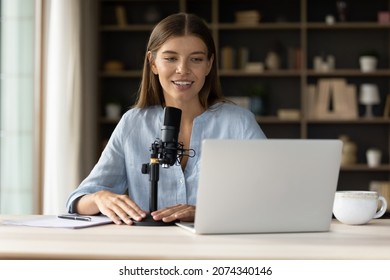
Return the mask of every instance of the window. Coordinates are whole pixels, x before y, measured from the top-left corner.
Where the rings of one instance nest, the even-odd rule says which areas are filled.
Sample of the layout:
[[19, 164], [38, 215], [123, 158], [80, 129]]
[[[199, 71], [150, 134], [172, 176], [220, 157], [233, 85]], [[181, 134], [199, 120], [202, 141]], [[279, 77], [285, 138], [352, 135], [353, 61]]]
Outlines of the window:
[[34, 138], [34, 51], [34, 12], [35, 0], [0, 0], [0, 73], [0, 214], [27, 214], [33, 212], [34, 182], [33, 176]]

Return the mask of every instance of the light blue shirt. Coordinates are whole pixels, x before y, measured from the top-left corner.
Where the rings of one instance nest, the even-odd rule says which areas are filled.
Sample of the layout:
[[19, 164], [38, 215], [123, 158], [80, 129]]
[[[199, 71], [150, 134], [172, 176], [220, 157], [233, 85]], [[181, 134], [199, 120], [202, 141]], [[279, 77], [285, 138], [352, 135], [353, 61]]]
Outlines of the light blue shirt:
[[[149, 163], [151, 145], [156, 139], [161, 137], [161, 128], [163, 123], [164, 113], [162, 106], [153, 106], [145, 109], [133, 108], [125, 113], [114, 130], [98, 162], [89, 175], [69, 197], [66, 205], [69, 212], [74, 212], [74, 202], [81, 196], [103, 190], [107, 190], [119, 194], [128, 193], [130, 198], [134, 201], [144, 210], [149, 211], [150, 184], [148, 174], [142, 174], [141, 169], [143, 163]], [[190, 144], [190, 148], [194, 150], [196, 155], [188, 159], [184, 172], [179, 164], [166, 168], [159, 167], [160, 174], [158, 184], [158, 208], [161, 208], [178, 204], [186, 204], [195, 205], [198, 183], [201, 152], [201, 144], [203, 139], [245, 139], [266, 138], [252, 112], [236, 105], [225, 103], [218, 103], [194, 119]]]

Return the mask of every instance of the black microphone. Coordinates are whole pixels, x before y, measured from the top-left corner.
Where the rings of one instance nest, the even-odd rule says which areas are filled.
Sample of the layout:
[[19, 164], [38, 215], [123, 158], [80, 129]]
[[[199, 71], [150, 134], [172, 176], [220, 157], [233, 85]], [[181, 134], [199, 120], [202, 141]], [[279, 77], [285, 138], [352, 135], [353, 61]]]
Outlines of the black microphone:
[[167, 167], [171, 166], [175, 164], [177, 160], [178, 148], [178, 136], [180, 129], [181, 116], [182, 110], [174, 107], [165, 107], [164, 112], [164, 120], [163, 125], [161, 129], [161, 145], [162, 143], [160, 159], [162, 167]]
[[[183, 148], [183, 144], [178, 142], [178, 137], [180, 129], [180, 125], [182, 112], [180, 109], [173, 107], [166, 107], [164, 110], [164, 118], [163, 125], [161, 129], [161, 139], [157, 139], [152, 144], [150, 148], [151, 153], [150, 162], [142, 165], [141, 173], [145, 174], [149, 174], [150, 188], [150, 197], [149, 206], [150, 212], [156, 211], [158, 208], [158, 192], [159, 170], [160, 165], [165, 168], [173, 165], [177, 162], [180, 163], [180, 161], [183, 156], [194, 157], [196, 152], [192, 149], [187, 150]], [[174, 225], [175, 221], [168, 223], [161, 221], [156, 221], [149, 215], [148, 217], [139, 222], [134, 221], [136, 225], [155, 226], [170, 225]]]

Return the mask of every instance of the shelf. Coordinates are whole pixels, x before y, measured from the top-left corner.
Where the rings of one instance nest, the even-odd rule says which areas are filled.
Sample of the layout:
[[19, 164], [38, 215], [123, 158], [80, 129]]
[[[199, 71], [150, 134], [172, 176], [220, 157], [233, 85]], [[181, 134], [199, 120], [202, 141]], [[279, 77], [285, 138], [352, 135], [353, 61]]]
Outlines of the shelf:
[[138, 24], [134, 25], [128, 25], [124, 26], [114, 25], [104, 25], [100, 27], [100, 31], [115, 32], [141, 32], [146, 31], [150, 32], [153, 29], [154, 25], [150, 24]]
[[308, 76], [327, 77], [333, 77], [331, 76], [338, 77], [386, 77], [390, 77], [390, 69], [379, 69], [372, 72], [363, 72], [359, 69], [336, 69], [331, 71], [325, 72], [315, 71], [311, 69], [307, 69], [307, 74]]
[[330, 29], [328, 30], [335, 29], [355, 29], [359, 30], [366, 29], [390, 29], [390, 24], [381, 23], [375, 22], [337, 22], [333, 24], [327, 24], [323, 22], [322, 23], [318, 22], [309, 22], [304, 26], [308, 29]]
[[100, 72], [100, 77], [109, 77], [128, 78], [141, 78], [142, 74], [142, 70], [128, 70], [124, 71], [120, 71], [104, 72]]
[[307, 123], [310, 124], [390, 124], [390, 119], [388, 118], [379, 117], [376, 117], [372, 118], [368, 118], [348, 119], [307, 119]]
[[[356, 155], [358, 164], [341, 167], [341, 174], [338, 189], [353, 187], [367, 189], [372, 180], [386, 181], [390, 180], [390, 129], [390, 118], [381, 117], [385, 109], [385, 100], [390, 91], [390, 23], [384, 24], [377, 22], [377, 11], [390, 9], [390, 0], [378, 0], [373, 4], [372, 0], [349, 1], [352, 7], [349, 22], [337, 22], [330, 24], [324, 23], [325, 15], [335, 13], [335, 1], [299, 0], [290, 1], [274, 0], [207, 0], [202, 1], [194, 0], [145, 1], [137, 0], [99, 0], [102, 16], [97, 27], [99, 34], [99, 66], [110, 60], [122, 60], [125, 71], [105, 72], [102, 67], [98, 74], [100, 109], [101, 115], [97, 120], [100, 127], [99, 140], [106, 140], [119, 120], [108, 119], [104, 117], [105, 101], [114, 98], [123, 100], [123, 109], [131, 106], [142, 76], [143, 56], [148, 37], [154, 26], [146, 21], [143, 13], [152, 5], [156, 6], [161, 16], [178, 11], [194, 13], [205, 19], [214, 37], [220, 65], [222, 47], [229, 46], [234, 50], [232, 63], [234, 70], [219, 69], [222, 88], [226, 97], [237, 96], [248, 97], [253, 87], [264, 85], [268, 93], [267, 111], [268, 115], [259, 115], [255, 118], [269, 138], [333, 139], [346, 134], [358, 147]], [[354, 119], [315, 119], [308, 117], [304, 110], [307, 106], [307, 85], [316, 84], [320, 79], [344, 78], [350, 84], [356, 86], [357, 94], [362, 83], [375, 83], [379, 86], [381, 103], [374, 106], [374, 113], [377, 117], [369, 119], [362, 117]], [[276, 46], [275, 42], [280, 42], [282, 62], [279, 70], [256, 72], [239, 69], [239, 55], [244, 47], [248, 52], [248, 61], [265, 63], [268, 52]], [[362, 51], [374, 49], [381, 55], [377, 70], [372, 72], [362, 72], [359, 68], [359, 57]], [[244, 24], [235, 22], [235, 10], [261, 10], [261, 22], [253, 24]], [[325, 72], [313, 71], [314, 57], [332, 55], [335, 59], [335, 70]], [[373, 168], [367, 167], [365, 152], [369, 147], [376, 147], [383, 151], [382, 158], [383, 165]], [[118, 4], [125, 6], [127, 13], [127, 25], [119, 26], [115, 17], [114, 8]], [[300, 110], [300, 119], [281, 119], [276, 114], [282, 108], [291, 108]], [[357, 103], [358, 115], [363, 116], [365, 108]], [[276, 22], [283, 17], [283, 22]]]
[[284, 22], [282, 23], [268, 23], [250, 24], [228, 23], [220, 23], [212, 24], [211, 27], [216, 29], [223, 30], [243, 30], [247, 29], [247, 30], [251, 29], [256, 30], [297, 30], [299, 31], [301, 27], [301, 23], [289, 22]]
[[222, 70], [224, 69], [219, 70], [220, 77], [254, 77], [258, 76], [271, 77], [300, 77], [302, 71], [298, 70], [284, 70], [284, 69], [272, 71], [270, 70], [265, 70], [262, 72], [254, 72], [242, 70]]
[[276, 116], [256, 116], [256, 118], [257, 122], [261, 125], [262, 124], [300, 124], [301, 120], [297, 119], [283, 119]]
[[265, 124], [265, 123], [269, 124], [288, 123], [294, 123], [299, 124], [305, 120], [308, 125], [313, 124], [328, 124], [332, 125], [337, 124], [356, 124], [360, 125], [373, 124], [390, 124], [390, 118], [383, 118], [379, 117], [371, 118], [346, 119], [301, 119], [283, 119], [276, 116], [256, 116], [256, 120], [261, 124]]
[[386, 172], [390, 172], [390, 165], [388, 164], [381, 165], [377, 167], [368, 167], [368, 165], [366, 164], [352, 164], [354, 165], [349, 165], [341, 166], [341, 171], [355, 171], [374, 172], [381, 172], [385, 171]]

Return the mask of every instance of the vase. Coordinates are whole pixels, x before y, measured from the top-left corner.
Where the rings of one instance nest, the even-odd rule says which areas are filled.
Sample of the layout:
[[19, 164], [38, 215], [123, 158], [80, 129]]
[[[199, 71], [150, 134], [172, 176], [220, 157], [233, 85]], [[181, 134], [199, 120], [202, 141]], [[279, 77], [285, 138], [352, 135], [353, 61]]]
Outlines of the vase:
[[272, 51], [267, 54], [265, 62], [268, 69], [271, 70], [276, 70], [280, 69], [280, 63], [281, 63], [279, 55], [275, 52]]
[[108, 103], [106, 106], [106, 117], [109, 119], [118, 119], [120, 118], [121, 110], [121, 106], [118, 104], [112, 103]]
[[372, 56], [362, 56], [359, 58], [360, 68], [362, 72], [371, 72], [376, 70], [378, 61], [377, 62], [377, 58]]
[[258, 96], [254, 96], [250, 98], [250, 110], [256, 115], [265, 115], [266, 106], [264, 98]]

